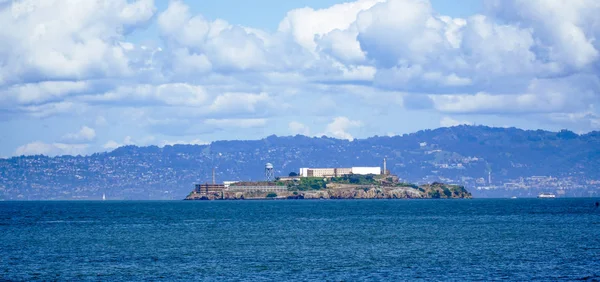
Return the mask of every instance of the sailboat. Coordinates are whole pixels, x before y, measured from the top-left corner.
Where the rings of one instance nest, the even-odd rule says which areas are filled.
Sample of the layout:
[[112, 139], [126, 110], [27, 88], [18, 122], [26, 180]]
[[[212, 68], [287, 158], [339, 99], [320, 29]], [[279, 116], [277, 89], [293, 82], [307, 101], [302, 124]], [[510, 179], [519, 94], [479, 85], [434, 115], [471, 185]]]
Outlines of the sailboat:
[[106, 199], [105, 193], [103, 193], [102, 200], [105, 201]]

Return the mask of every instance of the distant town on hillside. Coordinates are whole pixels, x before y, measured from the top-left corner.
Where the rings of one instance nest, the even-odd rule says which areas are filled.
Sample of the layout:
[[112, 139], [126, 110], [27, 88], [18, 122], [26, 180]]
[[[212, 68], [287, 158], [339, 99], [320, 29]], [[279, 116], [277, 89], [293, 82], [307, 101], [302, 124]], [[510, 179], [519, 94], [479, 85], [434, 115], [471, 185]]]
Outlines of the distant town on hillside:
[[600, 196], [600, 131], [580, 135], [566, 130], [558, 132], [522, 130], [514, 128], [493, 128], [482, 126], [455, 126], [390, 137], [379, 136], [351, 141], [325, 137], [288, 136], [284, 137], [270, 136], [261, 140], [243, 141], [219, 141], [206, 145], [178, 145], [161, 147], [151, 146], [146, 147], [126, 146], [104, 153], [98, 153], [88, 156], [25, 156], [0, 159], [0, 200], [70, 199], [101, 199], [104, 194], [109, 199], [183, 199], [197, 183], [211, 182], [214, 168], [216, 181], [256, 181], [264, 179], [264, 163], [272, 163], [275, 176], [287, 176], [291, 173], [301, 173], [300, 168], [339, 167], [382, 167], [382, 160], [386, 157], [388, 170], [404, 181], [417, 184], [439, 182], [464, 186], [475, 197], [534, 197], [543, 192], [551, 192], [560, 197], [577, 197]]

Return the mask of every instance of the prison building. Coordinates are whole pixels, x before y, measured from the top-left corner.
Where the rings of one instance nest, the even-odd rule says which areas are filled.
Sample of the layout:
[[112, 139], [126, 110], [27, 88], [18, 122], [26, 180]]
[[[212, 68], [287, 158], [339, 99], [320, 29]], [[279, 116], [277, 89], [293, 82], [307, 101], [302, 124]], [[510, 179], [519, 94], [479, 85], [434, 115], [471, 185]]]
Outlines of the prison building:
[[298, 174], [302, 177], [340, 177], [346, 175], [352, 174], [363, 175], [373, 174], [374, 175], [378, 175], [382, 173], [381, 167], [353, 167], [351, 168], [300, 168], [300, 173]]
[[287, 187], [285, 186], [229, 186], [228, 191], [243, 192], [283, 192], [287, 191]]
[[210, 184], [207, 183], [203, 184], [195, 184], [195, 187], [194, 192], [199, 193], [197, 194], [205, 195], [217, 193], [221, 193], [226, 188], [224, 184]]

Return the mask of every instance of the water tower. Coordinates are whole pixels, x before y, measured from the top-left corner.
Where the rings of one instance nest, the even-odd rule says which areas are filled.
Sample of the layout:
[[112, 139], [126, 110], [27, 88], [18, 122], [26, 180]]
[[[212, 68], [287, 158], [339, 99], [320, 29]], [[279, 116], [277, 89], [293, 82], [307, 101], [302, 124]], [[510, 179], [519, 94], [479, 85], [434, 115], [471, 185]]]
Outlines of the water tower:
[[267, 163], [265, 166], [265, 176], [267, 181], [273, 181], [274, 179], [274, 169], [272, 164], [271, 163]]

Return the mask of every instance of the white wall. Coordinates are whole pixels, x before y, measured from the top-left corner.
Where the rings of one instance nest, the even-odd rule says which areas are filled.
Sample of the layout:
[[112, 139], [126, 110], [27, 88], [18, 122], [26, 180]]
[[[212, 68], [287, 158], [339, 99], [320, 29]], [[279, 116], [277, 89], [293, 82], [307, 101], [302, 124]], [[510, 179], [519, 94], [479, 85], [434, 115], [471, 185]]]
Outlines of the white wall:
[[223, 181], [224, 186], [227, 188], [232, 184], [239, 182], [240, 181]]
[[309, 168], [300, 168], [299, 175], [303, 177], [307, 177], [308, 176], [308, 172]]
[[355, 174], [363, 175], [372, 174], [378, 175], [381, 174], [381, 168], [379, 167], [352, 167], [352, 173]]

